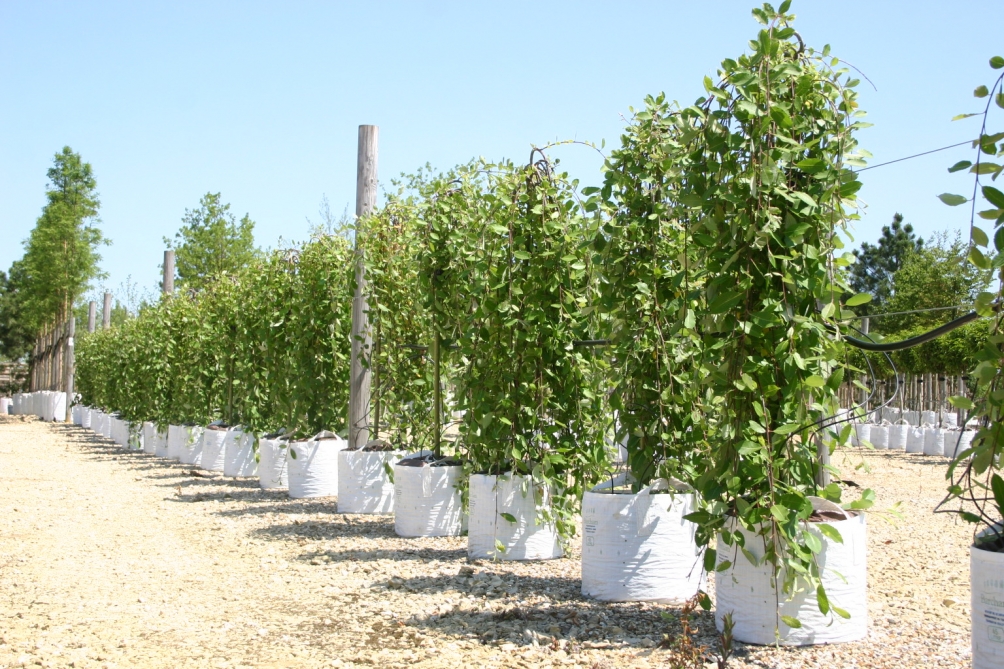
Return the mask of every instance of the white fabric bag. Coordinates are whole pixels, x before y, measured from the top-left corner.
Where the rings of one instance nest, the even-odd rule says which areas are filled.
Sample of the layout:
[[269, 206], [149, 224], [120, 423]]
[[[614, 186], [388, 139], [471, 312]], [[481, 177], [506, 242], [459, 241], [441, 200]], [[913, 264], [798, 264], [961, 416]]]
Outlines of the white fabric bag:
[[168, 429], [159, 433], [155, 442], [154, 455], [157, 457], [166, 459], [168, 455], [169, 442], [168, 438], [170, 434], [170, 430], [171, 426], [169, 424]]
[[143, 431], [143, 451], [149, 454], [153, 454], [155, 449], [156, 433], [156, 426], [151, 422], [148, 421], [143, 423], [142, 429]]
[[[395, 510], [395, 532], [399, 537], [459, 536], [467, 528], [467, 518], [463, 511], [462, 499], [458, 486], [464, 468], [460, 465], [449, 465], [435, 466], [421, 459], [429, 453], [425, 451], [415, 456], [403, 459], [394, 466]], [[421, 466], [413, 466], [417, 462], [422, 462]]]
[[[815, 590], [806, 588], [804, 582], [790, 600], [784, 601], [782, 573], [775, 583], [772, 566], [768, 563], [754, 566], [736, 546], [726, 545], [719, 536], [717, 548], [717, 562], [731, 561], [731, 567], [715, 573], [716, 600], [715, 617], [719, 632], [723, 629], [723, 615], [732, 612], [734, 638], [744, 643], [770, 645], [775, 644], [775, 628], [779, 645], [802, 645], [846, 642], [864, 639], [867, 635], [868, 625], [866, 588], [867, 574], [865, 513], [850, 516], [834, 503], [810, 496], [814, 509], [829, 511], [847, 516], [845, 520], [826, 522], [840, 533], [843, 542], [839, 543], [825, 536], [810, 524], [810, 530], [824, 546], [817, 556], [822, 581], [830, 602], [848, 612], [851, 618], [844, 619], [831, 612], [826, 617], [820, 613]], [[740, 527], [745, 539], [745, 548], [760, 561], [763, 557], [763, 540]], [[787, 616], [800, 620], [802, 628], [789, 628], [780, 617]]]
[[673, 482], [674, 494], [651, 494], [670, 490], [670, 481], [659, 479], [635, 494], [629, 493], [601, 492], [626, 483], [630, 478], [621, 475], [612, 481], [607, 481], [585, 493], [582, 505], [583, 533], [581, 563], [582, 595], [604, 601], [650, 601], [678, 604], [694, 596], [703, 584], [703, 552], [695, 543], [696, 526], [682, 517], [696, 509], [695, 495], [679, 482]]
[[972, 446], [972, 442], [976, 434], [975, 430], [966, 429], [961, 431], [954, 431], [949, 433], [950, 437], [946, 435], [945, 448], [945, 456], [954, 459]]
[[930, 455], [943, 456], [945, 444], [945, 432], [942, 428], [932, 427], [925, 428], [924, 455]]
[[81, 427], [90, 429], [92, 425], [93, 410], [87, 407], [82, 407], [81, 414]]
[[[1004, 619], [1004, 553], [988, 551], [971, 546], [970, 553], [971, 587], [971, 619], [972, 669], [999, 669], [1004, 666], [1004, 628], [1001, 623]], [[984, 530], [983, 535], [991, 530]]]
[[906, 443], [910, 428], [911, 427], [903, 421], [894, 425], [889, 426], [888, 431], [888, 442], [887, 446], [888, 450], [894, 450], [901, 451], [905, 450]]
[[925, 427], [911, 427], [908, 433], [908, 435], [905, 449], [906, 453], [911, 453], [916, 454], [924, 452], [925, 440]]
[[942, 412], [941, 417], [941, 426], [945, 428], [958, 428], [958, 415], [953, 412]]
[[229, 431], [227, 428], [217, 425], [207, 426], [203, 434], [203, 444], [201, 461], [200, 465], [203, 470], [210, 471], [222, 472], [224, 467], [225, 452], [224, 449], [224, 441]]
[[288, 487], [287, 462], [288, 452], [287, 441], [277, 438], [263, 438], [259, 440], [258, 453], [259, 460], [258, 465], [258, 472], [259, 484], [262, 489], [284, 489]]
[[904, 419], [912, 426], [920, 426], [920, 415], [918, 411], [909, 410], [904, 412]]
[[230, 433], [225, 441], [225, 450], [224, 475], [230, 477], [253, 477], [257, 475], [257, 462], [255, 458], [255, 436], [236, 429]]
[[[550, 491], [548, 487], [533, 484], [531, 477], [508, 473], [500, 476], [476, 474], [470, 477], [469, 496], [468, 556], [472, 559], [537, 560], [557, 558], [563, 555], [556, 527], [552, 524], [541, 524], [537, 517], [536, 507], [550, 505]], [[501, 543], [502, 551], [496, 546]]]
[[873, 448], [882, 450], [886, 450], [888, 446], [888, 426], [884, 424], [880, 425], [872, 425], [870, 431], [870, 438]]
[[341, 450], [338, 454], [338, 499], [337, 508], [339, 513], [384, 514], [394, 513], [395, 489], [394, 483], [388, 473], [393, 471], [393, 466], [406, 454], [402, 451], [389, 451]]
[[347, 441], [336, 436], [330, 432], [323, 432], [309, 440], [294, 442], [289, 445], [289, 458], [287, 462], [289, 496], [294, 499], [332, 496], [338, 495], [338, 452], [347, 447]]
[[184, 426], [174, 425], [169, 425], [167, 435], [167, 445], [166, 456], [168, 459], [180, 461], [182, 449], [187, 439], [187, 431]]
[[856, 441], [856, 446], [866, 447], [871, 444], [870, 437], [871, 439], [871, 425], [867, 423], [859, 423], [855, 425]]
[[185, 426], [185, 440], [181, 447], [179, 460], [183, 464], [201, 467], [203, 444], [203, 435], [205, 428], [198, 426]]
[[921, 424], [933, 425], [932, 426], [937, 424], [937, 414], [935, 411], [925, 410], [921, 412]]

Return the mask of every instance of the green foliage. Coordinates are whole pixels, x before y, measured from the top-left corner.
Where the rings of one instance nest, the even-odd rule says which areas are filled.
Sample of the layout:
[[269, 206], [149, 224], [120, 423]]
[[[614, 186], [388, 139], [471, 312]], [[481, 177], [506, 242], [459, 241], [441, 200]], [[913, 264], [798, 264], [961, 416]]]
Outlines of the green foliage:
[[924, 247], [907, 256], [899, 270], [893, 274], [892, 295], [887, 298], [882, 311], [891, 313], [960, 305], [961, 309], [956, 313], [949, 311], [938, 311], [882, 317], [872, 321], [873, 329], [884, 334], [895, 333], [924, 326], [931, 329], [963, 313], [988, 286], [992, 271], [978, 268], [966, 261], [968, 248], [958, 235], [951, 241], [945, 233], [938, 233]]
[[[970, 243], [967, 256], [970, 263], [979, 270], [992, 272], [994, 281], [991, 288], [979, 293], [975, 299], [976, 310], [989, 322], [987, 341], [974, 355], [975, 365], [970, 373], [976, 384], [970, 417], [978, 420], [979, 428], [970, 448], [958, 455], [951, 465], [947, 477], [951, 481], [948, 499], [959, 501], [958, 512], [965, 520], [976, 523], [988, 531], [978, 540], [989, 550], [1004, 550], [1004, 529], [1000, 526], [1004, 515], [1004, 486], [999, 475], [1004, 455], [1004, 312], [1004, 192], [992, 185], [1004, 170], [1004, 132], [992, 132], [987, 128], [993, 105], [1004, 109], [1004, 74], [1000, 74], [991, 86], [979, 86], [974, 93], [976, 98], [988, 98], [983, 113], [960, 115], [957, 119], [975, 115], [982, 120], [979, 138], [973, 142], [974, 160], [949, 169], [954, 172], [967, 168], [973, 179], [972, 197], [956, 196], [971, 204]], [[989, 61], [993, 69], [1004, 69], [1004, 59], [996, 56]]]
[[46, 190], [47, 202], [25, 245], [25, 255], [10, 272], [17, 288], [12, 299], [17, 303], [10, 311], [22, 319], [21, 328], [36, 334], [45, 324], [64, 321], [70, 314], [73, 304], [92, 279], [100, 277], [98, 246], [106, 242], [97, 226], [99, 203], [92, 167], [68, 146], [55, 155], [53, 166], [46, 172], [50, 182]]
[[373, 338], [373, 349], [365, 355], [372, 374], [370, 421], [374, 438], [387, 433], [395, 443], [413, 450], [432, 447], [433, 372], [428, 351], [432, 334], [428, 309], [417, 288], [420, 270], [419, 257], [425, 224], [420, 220], [419, 201], [416, 192], [406, 196], [403, 189], [380, 210], [363, 221], [355, 239], [365, 254], [369, 322]]
[[277, 251], [234, 274], [209, 283], [201, 293], [177, 293], [141, 310], [138, 316], [116, 327], [81, 336], [77, 348], [77, 387], [84, 403], [120, 413], [125, 419], [170, 424], [204, 424], [219, 419], [261, 433], [284, 427], [294, 433], [311, 434], [323, 429], [344, 430], [347, 398], [351, 292], [349, 272], [351, 253], [346, 240], [340, 237], [321, 237], [298, 251]]
[[554, 492], [552, 506], [537, 509], [545, 520], [554, 520], [563, 537], [574, 533], [572, 514], [584, 487], [603, 473], [603, 411], [594, 354], [572, 343], [587, 338], [589, 307], [593, 294], [588, 243], [596, 231], [565, 174], [556, 174], [547, 159], [535, 150], [536, 161], [529, 165], [474, 163], [434, 184], [436, 191], [428, 198], [425, 216], [428, 226], [422, 274], [429, 306], [439, 332], [456, 342], [459, 370], [456, 377], [458, 408], [467, 410], [460, 428], [468, 472], [500, 474], [508, 471], [532, 476], [536, 483], [550, 485]]
[[222, 203], [220, 193], [208, 193], [201, 198], [199, 208], [186, 211], [182, 220], [183, 224], [173, 241], [165, 237], [163, 242], [176, 250], [175, 266], [178, 288], [201, 290], [217, 277], [235, 272], [251, 263], [259, 253], [254, 246], [253, 230], [255, 224], [246, 213], [239, 223], [230, 211], [230, 205]]
[[23, 261], [12, 262], [9, 275], [0, 270], [0, 359], [19, 360], [31, 352], [36, 331], [31, 330], [23, 295], [25, 278]]
[[765, 26], [750, 44], [751, 53], [721, 62], [718, 82], [705, 78], [706, 96], [679, 110], [654, 97], [634, 119], [619, 152], [612, 157], [602, 196], [611, 199], [614, 217], [593, 244], [604, 257], [604, 308], [610, 317], [618, 364], [624, 366], [614, 396], [620, 398], [621, 420], [630, 432], [629, 450], [633, 471], [641, 475], [646, 459], [664, 457], [700, 493], [700, 509], [689, 517], [698, 524], [698, 542], [709, 545], [717, 534], [729, 545], [743, 542], [733, 523], [758, 534], [765, 547], [765, 558], [781, 575], [785, 593], [792, 594], [801, 578], [820, 588], [816, 541], [806, 531], [819, 465], [811, 427], [835, 407], [835, 394], [843, 375], [843, 345], [826, 332], [825, 321], [844, 317], [838, 298], [850, 291], [843, 277], [850, 256], [836, 257], [845, 221], [856, 218], [856, 193], [861, 185], [852, 167], [861, 164], [852, 133], [861, 127], [853, 79], [825, 49], [819, 53], [805, 47], [791, 26], [786, 2], [778, 14], [767, 4], [753, 14]]
[[866, 293], [872, 296], [871, 304], [857, 311], [863, 315], [884, 311], [883, 306], [894, 293], [893, 278], [911, 255], [924, 249], [924, 241], [916, 237], [910, 224], [903, 225], [903, 215], [896, 213], [890, 226], [883, 226], [882, 234], [876, 246], [864, 241], [859, 250], [852, 251], [857, 261], [851, 266], [849, 284], [856, 293]]

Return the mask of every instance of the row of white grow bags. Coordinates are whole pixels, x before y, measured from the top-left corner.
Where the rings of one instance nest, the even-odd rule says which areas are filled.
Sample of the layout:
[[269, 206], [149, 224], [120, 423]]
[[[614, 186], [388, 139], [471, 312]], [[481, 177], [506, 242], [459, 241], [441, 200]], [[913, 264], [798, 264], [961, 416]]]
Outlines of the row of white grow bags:
[[45, 421], [66, 421], [66, 393], [53, 391], [36, 391], [29, 393], [17, 393], [11, 398], [10, 407], [10, 413], [21, 415], [34, 415]]
[[869, 445], [878, 450], [902, 450], [908, 453], [943, 456], [953, 458], [969, 448], [977, 431], [971, 429], [943, 428], [931, 425], [913, 426], [902, 423], [896, 424], [880, 424], [856, 423], [852, 435], [852, 446]]
[[[291, 443], [273, 435], [258, 440], [258, 463], [254, 456], [254, 437], [236, 428], [173, 426], [161, 433], [149, 422], [143, 426], [143, 447], [148, 452], [170, 454], [183, 462], [236, 476], [258, 475], [262, 489], [288, 487], [291, 498], [339, 495], [338, 510], [343, 513], [395, 513], [395, 529], [400, 536], [456, 536], [468, 527], [468, 554], [475, 558], [531, 560], [561, 557], [562, 549], [554, 524], [538, 520], [538, 507], [547, 507], [551, 491], [523, 475], [472, 475], [469, 484], [469, 519], [463, 512], [459, 487], [463, 466], [449, 461], [438, 461], [427, 452], [407, 456], [399, 451], [347, 451], [345, 441], [330, 433]], [[637, 493], [620, 491], [628, 479], [622, 476], [586, 492], [583, 503], [582, 594], [605, 601], [655, 601], [676, 604], [692, 597], [704, 583], [703, 554], [694, 543], [695, 526], [683, 518], [697, 507], [694, 494], [677, 482], [657, 480]], [[829, 523], [843, 535], [843, 543], [836, 543], [814, 530], [826, 547], [820, 558], [828, 594], [851, 614], [851, 620], [820, 618], [814, 593], [802, 593], [779, 605], [768, 565], [753, 565], [740, 555], [730, 568], [716, 574], [718, 625], [724, 613], [733, 612], [735, 639], [753, 643], [775, 643], [775, 627], [779, 643], [793, 645], [862, 639], [866, 630], [864, 516], [860, 514]], [[102, 412], [92, 412], [91, 422], [101, 425], [119, 420]], [[798, 617], [804, 624], [799, 630], [786, 627], [780, 616]], [[730, 546], [718, 545], [718, 560], [728, 559]], [[813, 502], [828, 511], [842, 511], [822, 499]], [[757, 556], [755, 536], [747, 533], [749, 551]]]

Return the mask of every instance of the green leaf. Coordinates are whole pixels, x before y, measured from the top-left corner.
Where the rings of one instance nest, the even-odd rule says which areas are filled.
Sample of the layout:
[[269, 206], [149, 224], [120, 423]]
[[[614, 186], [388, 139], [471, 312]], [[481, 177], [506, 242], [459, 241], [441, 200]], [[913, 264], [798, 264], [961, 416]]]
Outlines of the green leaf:
[[987, 200], [997, 208], [1004, 208], [1004, 193], [997, 189], [991, 186], [982, 186], [982, 193]]
[[995, 473], [991, 479], [991, 487], [998, 509], [998, 515], [1004, 516], [1004, 480], [1000, 475]]
[[979, 246], [987, 247], [989, 243], [989, 239], [986, 233], [980, 228], [976, 226], [972, 226], [971, 231], [971, 240]]
[[985, 85], [980, 85], [975, 89], [973, 93], [974, 97], [979, 98], [985, 97], [990, 93]]
[[951, 173], [957, 172], [965, 169], [971, 167], [972, 162], [967, 160], [962, 160], [953, 165], [952, 167], [948, 168], [948, 172]]
[[986, 257], [976, 246], [972, 246], [969, 251], [968, 258], [971, 263], [978, 268], [986, 270], [991, 268], [990, 262]]
[[841, 535], [837, 529], [830, 525], [825, 523], [819, 523], [814, 526], [826, 537], [838, 543], [842, 544], [843, 540]]
[[807, 532], [803, 535], [806, 548], [808, 548], [813, 554], [819, 554], [822, 550], [822, 542], [818, 537], [810, 532]]
[[995, 247], [998, 252], [1004, 251], [1004, 226], [1000, 226], [1002, 227], [998, 227], [995, 233], [994, 240]]
[[969, 411], [974, 410], [974, 405], [971, 400], [963, 396], [952, 396], [948, 398], [949, 403], [954, 407]]
[[794, 629], [798, 629], [802, 627], [801, 622], [797, 618], [789, 617], [791, 616], [782, 615], [780, 618], [782, 622], [790, 628]]
[[859, 293], [849, 298], [845, 303], [845, 306], [852, 307], [861, 305], [872, 301], [872, 295], [868, 293]]
[[709, 547], [705, 550], [704, 561], [704, 570], [709, 573], [715, 571], [715, 566], [717, 555], [717, 553], [715, 549]]
[[496, 539], [494, 543], [496, 554], [506, 554], [506, 548], [504, 544], [500, 540]]
[[509, 513], [503, 512], [498, 514], [504, 519], [510, 523], [516, 524], [517, 520], [514, 515]]
[[804, 383], [808, 386], [815, 388], [819, 388], [825, 386], [825, 380], [821, 377], [817, 375], [811, 375], [804, 380]]
[[1004, 57], [999, 56], [995, 56], [990, 58], [989, 63], [991, 68], [995, 69], [999, 69], [1004, 68]]
[[830, 612], [830, 606], [828, 597], [822, 584], [820, 583], [816, 589], [818, 607], [821, 614], [826, 615]]
[[947, 193], [943, 193], [937, 197], [948, 206], [958, 206], [967, 202], [968, 199], [960, 195]]
[[832, 606], [831, 608], [833, 612], [843, 619], [850, 619], [850, 614], [845, 610], [836, 606]]
[[717, 565], [716, 570], [718, 572], [725, 571], [731, 567], [731, 561], [725, 560]]

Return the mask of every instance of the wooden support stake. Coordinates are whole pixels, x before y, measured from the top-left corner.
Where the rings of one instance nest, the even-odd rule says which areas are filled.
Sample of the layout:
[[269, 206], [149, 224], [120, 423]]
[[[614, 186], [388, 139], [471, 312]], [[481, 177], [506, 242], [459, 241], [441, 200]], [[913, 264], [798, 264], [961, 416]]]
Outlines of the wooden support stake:
[[164, 254], [162, 290], [164, 295], [168, 295], [173, 294], [174, 290], [175, 258], [175, 250], [165, 250]]
[[75, 318], [71, 317], [66, 324], [66, 335], [64, 359], [64, 379], [63, 384], [66, 395], [65, 408], [66, 406], [65, 422], [72, 422], [70, 409], [73, 399], [74, 389], [75, 355], [74, 347], [75, 325]]
[[88, 320], [87, 331], [92, 334], [95, 330], [96, 324], [96, 301], [90, 301], [88, 307]]
[[355, 264], [355, 288], [352, 315], [350, 373], [350, 394], [348, 412], [348, 447], [362, 449], [369, 440], [369, 409], [371, 389], [370, 369], [362, 362], [362, 356], [369, 356], [372, 346], [372, 336], [368, 321], [368, 308], [365, 295], [365, 266], [364, 249], [360, 246], [359, 239], [365, 218], [375, 209], [377, 196], [378, 126], [360, 125], [358, 133]]
[[104, 330], [110, 328], [111, 314], [111, 308], [112, 296], [110, 292], [104, 292], [103, 307], [102, 326]]

